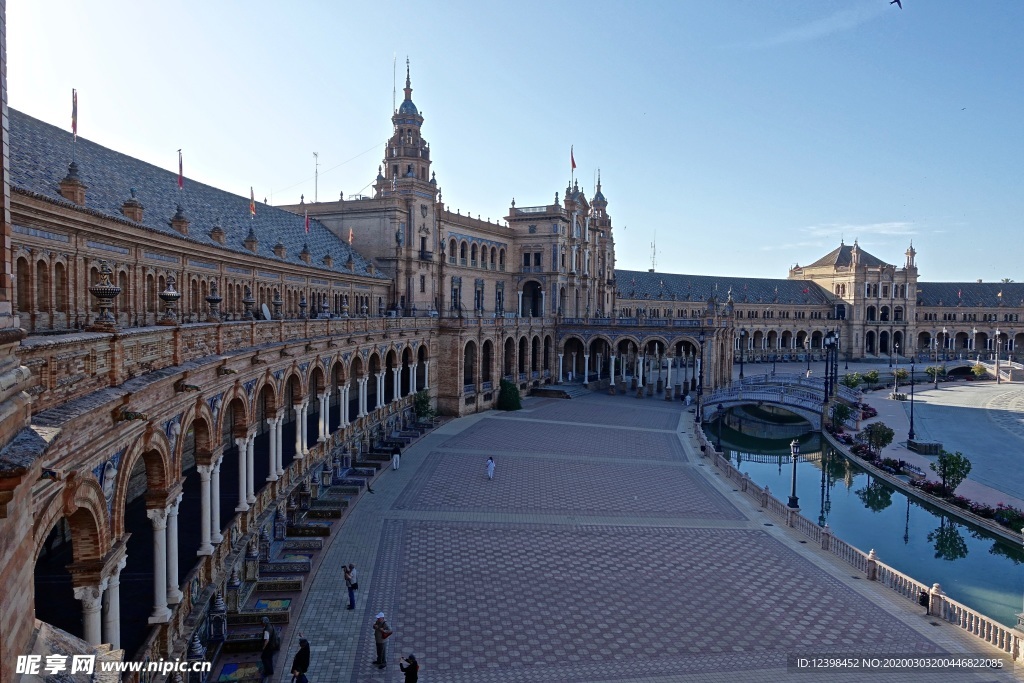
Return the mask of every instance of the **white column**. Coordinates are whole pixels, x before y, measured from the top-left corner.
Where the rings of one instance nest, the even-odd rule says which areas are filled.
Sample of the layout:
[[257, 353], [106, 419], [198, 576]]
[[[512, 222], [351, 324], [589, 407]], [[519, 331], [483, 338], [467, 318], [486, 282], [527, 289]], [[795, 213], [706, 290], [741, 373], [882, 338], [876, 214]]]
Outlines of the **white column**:
[[523, 293], [520, 289], [517, 293], [518, 293], [518, 308], [517, 313], [519, 317], [522, 317], [523, 310], [522, 305], [522, 301]]
[[247, 501], [246, 489], [247, 477], [246, 472], [247, 450], [247, 438], [234, 438], [238, 452], [238, 461], [239, 477], [238, 486], [239, 500], [235, 509], [237, 511], [247, 511], [249, 508]]
[[589, 375], [589, 360], [590, 354], [584, 354], [584, 368], [583, 381], [585, 385], [588, 381]]
[[429, 389], [430, 385], [429, 380], [430, 360], [425, 360], [425, 370], [424, 385], [423, 389]]
[[414, 394], [417, 393], [416, 381], [416, 373], [418, 365], [417, 363], [413, 363], [410, 367], [410, 394]]
[[541, 317], [546, 316], [547, 313], [546, 308], [546, 294], [542, 287], [541, 290], [541, 295], [542, 303], [540, 311], [541, 311]]
[[615, 369], [616, 355], [609, 355], [610, 367], [610, 371], [609, 375], [612, 383], [614, 386], [615, 380]]
[[672, 379], [672, 359], [670, 355], [668, 358], [667, 370], [666, 389], [666, 399], [671, 400], [673, 392]]
[[563, 382], [563, 353], [559, 353], [558, 356], [559, 361], [558, 368], [558, 382], [561, 383]]
[[347, 385], [338, 388], [339, 406], [339, 429], [343, 428], [348, 425], [347, 418]]
[[365, 377], [357, 378], [357, 417], [361, 418], [365, 415], [364, 400]]
[[375, 402], [375, 409], [380, 408], [383, 404], [383, 381], [384, 377], [382, 372], [379, 372], [374, 375], [376, 391]]
[[597, 380], [601, 380], [603, 355], [602, 353], [597, 353]]
[[247, 436], [246, 459], [247, 464], [246, 469], [247, 497], [246, 498], [247, 503], [251, 504], [255, 503], [256, 499], [254, 491], [254, 455], [255, 433]]
[[83, 586], [74, 588], [74, 597], [82, 603], [84, 635], [84, 640], [93, 646], [102, 644], [101, 627], [102, 596], [107, 582], [105, 578], [99, 586]]
[[301, 453], [296, 456], [297, 459], [302, 459], [308, 452], [308, 422], [307, 418], [308, 402], [308, 397], [301, 402], [300, 411], [301, 416], [300, 423], [300, 431], [301, 437], [300, 441], [301, 445]]
[[178, 513], [183, 494], [179, 494], [168, 508], [167, 530], [167, 599], [169, 604], [178, 604], [184, 597], [179, 588], [178, 567]]
[[223, 540], [220, 512], [220, 471], [224, 456], [220, 454], [213, 466], [211, 482], [211, 499], [212, 523], [211, 542], [220, 544]]
[[278, 462], [277, 433], [279, 424], [279, 420], [276, 418], [268, 418], [266, 422], [270, 428], [268, 437], [269, 447], [269, 465], [267, 481], [274, 481], [278, 480]]
[[201, 492], [200, 497], [201, 509], [200, 513], [201, 543], [200, 547], [197, 551], [197, 556], [211, 555], [214, 549], [211, 543], [211, 489], [210, 482], [213, 465], [197, 465], [197, 472], [200, 477], [200, 486]]
[[318, 426], [318, 442], [324, 442], [327, 438], [327, 428], [328, 424], [327, 417], [327, 411], [325, 399], [328, 395], [325, 393], [318, 396], [319, 405]]
[[401, 366], [396, 366], [393, 370], [393, 400], [397, 400], [401, 398]]
[[301, 411], [302, 403], [293, 405], [295, 416], [295, 459], [302, 459], [302, 428], [301, 430], [302, 418]]
[[120, 613], [119, 580], [120, 573], [126, 565], [126, 556], [122, 558], [107, 579], [108, 583], [105, 593], [106, 603], [103, 618], [104, 642], [109, 643], [114, 650], [121, 648], [120, 635]]
[[576, 366], [575, 361], [577, 354], [577, 352], [572, 352], [571, 355], [572, 359], [571, 360], [570, 374], [573, 375], [573, 379], [575, 380], [575, 370]]
[[277, 473], [279, 478], [284, 475], [283, 460], [283, 427], [286, 411], [282, 408], [276, 415], [277, 420], [276, 437], [276, 465]]
[[154, 563], [154, 602], [153, 611], [148, 621], [152, 624], [169, 622], [171, 612], [167, 605], [167, 549], [166, 545], [167, 509], [162, 507], [156, 509], [147, 509], [147, 516], [151, 519], [154, 539], [153, 543]]
[[641, 357], [643, 358], [638, 358], [638, 387], [642, 387], [644, 386], [643, 382], [644, 378], [646, 361], [646, 356]]

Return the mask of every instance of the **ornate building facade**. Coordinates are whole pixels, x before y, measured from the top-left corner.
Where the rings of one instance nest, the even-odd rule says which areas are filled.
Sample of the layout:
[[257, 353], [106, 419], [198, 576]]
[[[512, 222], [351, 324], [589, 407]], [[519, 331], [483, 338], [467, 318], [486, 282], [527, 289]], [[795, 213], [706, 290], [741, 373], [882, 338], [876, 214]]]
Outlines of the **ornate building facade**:
[[[719, 278], [615, 270], [614, 227], [600, 181], [590, 199], [575, 183], [548, 204], [511, 207], [499, 223], [452, 212], [443, 202], [407, 72], [405, 99], [392, 116], [393, 130], [370, 197], [272, 208], [187, 179], [181, 190], [174, 175], [6, 108], [6, 82], [3, 91], [5, 268], [0, 296], [0, 586], [0, 662], [24, 653], [42, 621], [58, 626], [89, 643], [124, 647], [132, 659], [181, 656], [197, 641], [207, 642], [222, 608], [237, 611], [238, 578], [246, 574], [248, 550], [279, 530], [274, 524], [290, 497], [317, 483], [320, 472], [340, 473], [356, 465], [376, 440], [408, 423], [415, 395], [424, 389], [441, 412], [457, 416], [493, 407], [501, 378], [524, 390], [565, 381], [664, 391], [668, 398], [729, 383], [735, 351], [764, 355], [819, 348], [824, 330], [839, 326], [851, 357], [884, 354], [892, 343], [925, 351], [942, 328], [942, 349], [960, 349], [970, 324], [969, 353], [1001, 340], [1015, 354], [1022, 291], [1006, 285], [982, 300], [983, 286], [919, 284], [912, 250], [900, 270], [847, 245], [782, 280]], [[653, 374], [675, 367], [660, 385]]]

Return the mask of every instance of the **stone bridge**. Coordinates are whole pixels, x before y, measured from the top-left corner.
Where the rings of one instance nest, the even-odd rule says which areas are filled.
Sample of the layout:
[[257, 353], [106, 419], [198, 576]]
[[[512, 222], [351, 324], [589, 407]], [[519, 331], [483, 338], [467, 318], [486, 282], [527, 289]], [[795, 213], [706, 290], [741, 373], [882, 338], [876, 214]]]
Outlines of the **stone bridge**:
[[[783, 408], [807, 420], [815, 430], [821, 430], [824, 395], [824, 377], [808, 377], [798, 374], [777, 374], [773, 376], [755, 376], [735, 381], [731, 385], [704, 395], [700, 411], [702, 421], [713, 419], [718, 411], [742, 405], [771, 405]], [[859, 402], [859, 392], [837, 384], [835, 398], [849, 404]]]

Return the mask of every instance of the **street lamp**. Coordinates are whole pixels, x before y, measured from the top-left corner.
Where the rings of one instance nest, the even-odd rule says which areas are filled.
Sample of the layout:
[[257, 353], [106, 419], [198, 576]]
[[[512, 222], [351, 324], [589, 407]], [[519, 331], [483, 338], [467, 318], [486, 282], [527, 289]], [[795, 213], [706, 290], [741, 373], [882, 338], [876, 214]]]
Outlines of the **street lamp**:
[[894, 382], [893, 399], [895, 396], [898, 391], [898, 375], [899, 343], [894, 344], [896, 363], [894, 374]]
[[997, 327], [995, 331], [995, 371], [997, 384], [1001, 383], [999, 366], [1000, 360], [1000, 352], [1001, 344], [1000, 331]]
[[744, 361], [745, 339], [747, 332], [745, 329], [740, 329], [740, 366], [739, 379], [743, 381], [744, 375]]
[[776, 373], [776, 367], [777, 353], [773, 353], [772, 356], [772, 376], [774, 377]]
[[721, 434], [722, 424], [724, 417], [724, 406], [720, 402], [717, 406], [716, 416], [717, 414], [717, 448], [718, 452], [722, 452], [721, 441]]
[[977, 330], [976, 327], [972, 329], [972, 336], [970, 340], [970, 346], [969, 351], [975, 351], [976, 341]]
[[697, 414], [701, 422], [703, 419], [702, 409], [703, 379], [704, 369], [703, 365], [704, 357], [705, 333], [701, 327], [698, 338], [700, 346], [700, 358], [696, 365], [695, 370], [698, 374], [697, 381]]
[[806, 369], [809, 374], [810, 371], [810, 350], [811, 346], [809, 336], [805, 341], [804, 345], [807, 365]]
[[943, 337], [943, 360], [945, 361], [947, 356], [948, 338], [947, 328], [943, 327], [942, 333]]
[[915, 439], [914, 422], [914, 384], [915, 386], [914, 376], [915, 362], [913, 358], [911, 360], [910, 382], [911, 392], [911, 402], [910, 421], [908, 438], [911, 442]]
[[798, 442], [795, 438], [790, 444], [792, 465], [792, 474], [791, 493], [789, 498], [788, 507], [793, 510], [799, 510], [798, 498], [796, 494], [797, 463], [799, 452], [799, 446]]

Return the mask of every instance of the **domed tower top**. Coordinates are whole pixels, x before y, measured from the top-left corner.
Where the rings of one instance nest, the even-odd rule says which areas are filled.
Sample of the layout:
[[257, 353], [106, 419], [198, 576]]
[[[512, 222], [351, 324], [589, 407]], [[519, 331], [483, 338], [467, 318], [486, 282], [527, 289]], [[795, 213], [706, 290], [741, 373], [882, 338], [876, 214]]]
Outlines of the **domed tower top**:
[[[403, 101], [398, 110], [397, 114], [409, 115], [419, 117], [419, 113], [417, 108], [411, 99], [411, 92], [412, 92], [410, 75], [409, 60], [407, 56], [407, 76], [404, 90], [405, 96]], [[421, 118], [420, 123], [423, 122]]]
[[916, 251], [913, 247], [911, 241], [909, 248], [905, 253], [906, 257], [906, 268], [912, 268], [916, 267], [915, 261]]
[[392, 117], [394, 129], [393, 134], [385, 147], [385, 156], [383, 166], [383, 177], [379, 174], [375, 184], [375, 193], [378, 198], [396, 193], [402, 194], [400, 186], [406, 183], [421, 183], [426, 186], [425, 191], [430, 192], [436, 191], [436, 185], [430, 186], [431, 173], [430, 146], [421, 136], [423, 118], [411, 98], [412, 92], [409, 61], [407, 57], [407, 72], [405, 90], [405, 98]]

